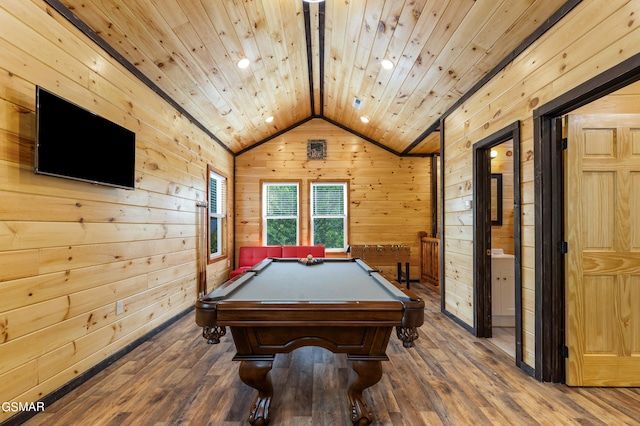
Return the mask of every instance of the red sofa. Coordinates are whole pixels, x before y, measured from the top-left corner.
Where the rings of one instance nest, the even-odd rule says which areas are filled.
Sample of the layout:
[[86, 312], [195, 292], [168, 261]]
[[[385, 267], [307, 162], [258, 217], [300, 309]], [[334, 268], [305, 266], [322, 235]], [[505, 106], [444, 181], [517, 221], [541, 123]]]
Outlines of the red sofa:
[[282, 246], [282, 258], [306, 258], [310, 254], [315, 258], [325, 258], [325, 246]]
[[310, 254], [315, 258], [321, 258], [325, 257], [325, 246], [278, 246], [243, 246], [239, 248], [238, 267], [231, 272], [229, 278], [233, 278], [238, 275], [248, 270], [257, 263], [266, 258], [301, 258], [306, 257]]

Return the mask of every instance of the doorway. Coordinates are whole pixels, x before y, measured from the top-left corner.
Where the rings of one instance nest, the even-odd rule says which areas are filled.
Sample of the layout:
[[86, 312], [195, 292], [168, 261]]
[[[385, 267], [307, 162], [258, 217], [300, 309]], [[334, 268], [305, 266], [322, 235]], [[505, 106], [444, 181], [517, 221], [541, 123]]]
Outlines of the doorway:
[[639, 359], [640, 341], [640, 229], [640, 83], [623, 93], [612, 94], [565, 116], [567, 143], [564, 158], [564, 200], [565, 210], [564, 233], [568, 248], [565, 255], [566, 335], [567, 358], [565, 380], [568, 385], [581, 386], [640, 386]]
[[536, 338], [536, 361], [535, 376], [539, 381], [562, 382], [566, 381], [566, 370], [567, 354], [571, 358], [566, 338], [566, 329], [569, 325], [565, 316], [567, 304], [567, 291], [565, 275], [574, 273], [572, 269], [565, 270], [565, 257], [569, 248], [565, 235], [564, 177], [565, 170], [563, 160], [566, 143], [563, 137], [562, 116], [640, 80], [640, 53], [632, 57], [535, 110], [534, 115], [534, 163], [536, 184], [535, 193], [535, 260], [536, 304], [535, 308]]
[[492, 331], [491, 342], [504, 352], [515, 358], [515, 287], [514, 225], [513, 220], [514, 216], [513, 155], [513, 140], [508, 140], [492, 147], [490, 151], [490, 167], [491, 173], [490, 198], [489, 202], [491, 214], [491, 253], [490, 257], [491, 283], [491, 327]]
[[522, 341], [522, 295], [520, 262], [521, 256], [520, 167], [519, 155], [520, 141], [520, 123], [516, 122], [511, 125], [476, 143], [473, 149], [473, 198], [476, 204], [473, 210], [474, 232], [474, 303], [475, 309], [474, 328], [477, 337], [494, 338], [501, 339], [500, 335], [505, 335], [507, 346], [503, 349], [516, 359], [516, 365], [523, 366]]

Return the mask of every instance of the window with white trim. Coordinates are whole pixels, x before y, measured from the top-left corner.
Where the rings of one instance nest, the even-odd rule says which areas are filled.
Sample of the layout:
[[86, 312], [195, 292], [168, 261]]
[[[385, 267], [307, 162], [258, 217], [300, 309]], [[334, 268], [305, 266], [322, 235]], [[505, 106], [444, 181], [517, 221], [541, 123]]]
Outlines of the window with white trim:
[[208, 196], [209, 226], [209, 259], [212, 260], [226, 254], [226, 245], [224, 229], [225, 229], [227, 214], [227, 203], [226, 178], [223, 176], [209, 169]]
[[310, 208], [311, 216], [311, 245], [324, 245], [327, 251], [345, 251], [347, 246], [347, 229], [348, 219], [347, 215], [348, 197], [348, 190], [346, 182], [311, 182]]
[[262, 238], [263, 244], [270, 245], [298, 245], [299, 238], [299, 183], [295, 182], [264, 182], [262, 190]]

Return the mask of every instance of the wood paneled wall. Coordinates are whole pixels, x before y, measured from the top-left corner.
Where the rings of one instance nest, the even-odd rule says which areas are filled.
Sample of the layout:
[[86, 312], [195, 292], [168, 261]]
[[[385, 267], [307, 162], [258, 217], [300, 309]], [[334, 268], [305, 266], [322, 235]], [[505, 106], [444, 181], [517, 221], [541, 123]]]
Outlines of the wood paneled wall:
[[596, 100], [582, 107], [575, 110], [571, 114], [636, 114], [640, 112], [640, 82], [635, 83], [620, 89], [606, 96]]
[[473, 265], [472, 212], [464, 210], [463, 200], [471, 195], [473, 144], [517, 120], [521, 120], [521, 176], [522, 208], [523, 346], [525, 363], [533, 367], [535, 363], [535, 334], [534, 311], [535, 289], [534, 224], [533, 110], [583, 82], [637, 53], [640, 42], [639, 21], [637, 17], [638, 1], [614, 0], [606, 2], [583, 1], [556, 25], [516, 58], [501, 72], [445, 119], [444, 179], [445, 219], [445, 308], [468, 325], [473, 325], [473, 278], [471, 269], [459, 265]]
[[[233, 180], [233, 159], [230, 155], [41, 0], [8, 1], [0, 5], [0, 229], [0, 401], [32, 402], [38, 400], [193, 304], [196, 297], [196, 203], [206, 198], [206, 168], [209, 163]], [[136, 189], [129, 191], [34, 174], [35, 85], [41, 86], [136, 132]], [[209, 265], [210, 287], [226, 277], [228, 270], [226, 262]], [[123, 300], [124, 312], [116, 316], [116, 301]], [[0, 422], [13, 414], [2, 411]]]
[[[309, 183], [314, 180], [331, 180], [349, 181], [349, 244], [405, 244], [411, 246], [411, 275], [413, 279], [419, 279], [419, 243], [418, 232], [431, 229], [430, 197], [431, 189], [431, 158], [399, 157], [321, 119], [314, 119], [270, 141], [236, 157], [236, 248], [243, 245], [262, 245], [260, 233], [261, 214], [260, 199], [261, 180], [301, 180], [301, 244], [309, 244]], [[325, 139], [327, 143], [327, 160], [307, 160], [307, 143], [308, 139]]]

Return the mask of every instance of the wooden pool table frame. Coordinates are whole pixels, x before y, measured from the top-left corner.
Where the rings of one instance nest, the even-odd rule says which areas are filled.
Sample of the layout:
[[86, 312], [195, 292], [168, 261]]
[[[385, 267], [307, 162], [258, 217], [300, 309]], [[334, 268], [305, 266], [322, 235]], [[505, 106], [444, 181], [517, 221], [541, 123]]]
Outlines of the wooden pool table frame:
[[[220, 337], [226, 334], [226, 326], [230, 327], [237, 353], [233, 359], [240, 362], [239, 375], [243, 382], [259, 392], [250, 411], [249, 422], [253, 425], [267, 425], [270, 419], [269, 410], [273, 389], [269, 373], [277, 353], [287, 353], [304, 346], [319, 346], [336, 353], [346, 353], [353, 366], [348, 388], [348, 395], [352, 410], [351, 419], [354, 424], [365, 425], [372, 423], [373, 415], [361, 392], [379, 381], [382, 375], [381, 361], [388, 360], [386, 350], [392, 329], [396, 327], [397, 335], [405, 347], [411, 347], [418, 336], [417, 329], [424, 322], [424, 301], [397, 283], [388, 281], [407, 296], [409, 300], [324, 302], [318, 303], [303, 301], [296, 303], [288, 302], [234, 301], [232, 297], [217, 296], [228, 286], [232, 285], [241, 275], [225, 283], [220, 287], [196, 302], [196, 323], [203, 328], [203, 335], [209, 343], [219, 343]], [[326, 261], [351, 262], [355, 259], [326, 259]]]

